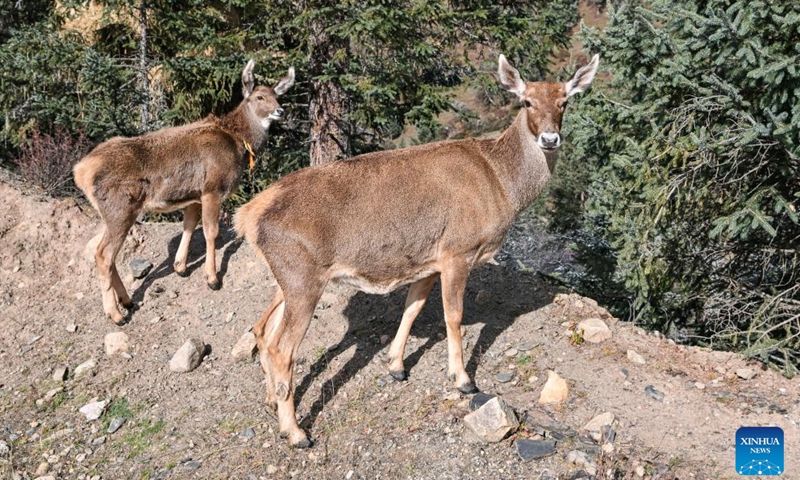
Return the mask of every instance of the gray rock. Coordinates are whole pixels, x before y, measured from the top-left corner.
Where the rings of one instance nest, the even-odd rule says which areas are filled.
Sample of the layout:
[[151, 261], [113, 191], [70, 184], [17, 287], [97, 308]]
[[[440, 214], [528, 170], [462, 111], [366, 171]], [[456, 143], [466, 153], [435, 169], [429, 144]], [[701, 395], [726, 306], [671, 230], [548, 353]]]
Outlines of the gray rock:
[[254, 334], [251, 332], [245, 332], [239, 339], [231, 351], [231, 355], [234, 361], [251, 362], [257, 349], [257, 343]]
[[64, 381], [67, 377], [68, 372], [68, 368], [65, 366], [59, 366], [54, 369], [52, 377], [54, 381]]
[[187, 462], [183, 465], [189, 470], [194, 470], [198, 469], [201, 465], [201, 463], [197, 461], [192, 460], [192, 461]]
[[634, 350], [631, 349], [627, 350], [627, 356], [628, 360], [635, 364], [642, 365], [646, 363], [645, 359], [638, 353]]
[[559, 429], [564, 428], [564, 425], [555, 420], [552, 416], [543, 410], [532, 410], [527, 412], [525, 420], [526, 420], [526, 424], [531, 425], [531, 424], [539, 426], [549, 430], [554, 429]]
[[92, 444], [95, 445], [100, 445], [104, 444], [106, 440], [106, 436], [101, 436], [92, 440]]
[[492, 395], [481, 392], [477, 392], [472, 398], [469, 403], [469, 411], [473, 412], [483, 406], [487, 402], [495, 397], [495, 395]]
[[516, 415], [511, 407], [502, 400], [495, 397], [473, 412], [465, 416], [463, 420], [469, 430], [478, 438], [484, 442], [490, 443], [499, 442], [510, 432], [518, 427], [519, 423]]
[[541, 440], [519, 439], [514, 442], [518, 456], [523, 460], [527, 461], [540, 459], [556, 453], [556, 442], [553, 440]]
[[10, 453], [10, 449], [8, 445], [5, 441], [0, 441], [0, 457], [4, 457]]
[[107, 430], [107, 434], [112, 434], [116, 432], [125, 423], [126, 419], [122, 417], [115, 417], [111, 421]]
[[601, 443], [605, 444], [606, 443], [614, 443], [616, 436], [616, 431], [609, 425], [604, 425], [601, 431], [602, 435], [601, 436]]
[[204, 320], [205, 320], [212, 317], [213, 316], [213, 312], [209, 311], [205, 311], [207, 312], [203, 312], [199, 315], [199, 319]]
[[501, 383], [506, 383], [511, 381], [514, 377], [514, 375], [510, 373], [501, 373], [496, 375], [496, 380]]
[[650, 397], [659, 402], [663, 401], [664, 397], [664, 393], [660, 391], [655, 389], [652, 385], [649, 385], [644, 388], [646, 394]]
[[130, 262], [131, 273], [135, 279], [140, 279], [144, 277], [149, 273], [153, 266], [153, 265], [150, 261], [143, 259], [135, 259]]
[[255, 432], [253, 428], [252, 427], [248, 427], [243, 430], [239, 433], [239, 437], [245, 439], [250, 439], [255, 437]]
[[568, 463], [574, 464], [580, 468], [584, 469], [591, 476], [596, 475], [597, 467], [595, 463], [585, 452], [578, 450], [573, 450], [567, 453], [566, 459]]
[[186, 373], [191, 371], [198, 367], [202, 361], [206, 349], [205, 345], [201, 340], [194, 338], [190, 338], [180, 347], [171, 359], [169, 363], [169, 367], [172, 372], [181, 373]]

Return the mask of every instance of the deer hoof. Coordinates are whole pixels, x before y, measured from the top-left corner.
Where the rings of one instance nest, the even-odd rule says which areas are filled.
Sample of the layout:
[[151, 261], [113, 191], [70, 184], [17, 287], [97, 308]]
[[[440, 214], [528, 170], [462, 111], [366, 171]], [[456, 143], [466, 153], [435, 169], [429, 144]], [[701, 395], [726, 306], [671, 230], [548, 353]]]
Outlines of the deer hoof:
[[478, 389], [473, 382], [468, 382], [468, 383], [458, 386], [457, 388], [461, 393], [468, 394], [473, 394], [478, 392], [479, 390]]
[[394, 371], [390, 370], [389, 373], [392, 378], [397, 381], [404, 381], [408, 378], [406, 373], [404, 370]]
[[313, 442], [309, 439], [308, 438], [304, 438], [303, 440], [291, 444], [292, 447], [298, 449], [305, 449], [309, 448], [313, 446]]
[[212, 280], [214, 281], [207, 282], [208, 286], [211, 290], [218, 291], [221, 287], [221, 283], [217, 280]]
[[186, 278], [190, 275], [189, 274], [188, 270], [184, 269], [185, 270], [177, 270], [176, 268], [175, 272], [179, 277]]

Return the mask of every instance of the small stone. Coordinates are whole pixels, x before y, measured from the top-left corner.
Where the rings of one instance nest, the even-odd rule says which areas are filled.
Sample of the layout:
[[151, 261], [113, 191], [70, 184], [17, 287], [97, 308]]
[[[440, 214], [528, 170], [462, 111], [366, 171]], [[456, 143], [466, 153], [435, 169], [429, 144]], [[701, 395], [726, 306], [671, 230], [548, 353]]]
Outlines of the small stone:
[[518, 456], [525, 461], [540, 459], [556, 453], [556, 442], [553, 440], [539, 440], [519, 439], [514, 442]]
[[536, 343], [522, 343], [517, 346], [517, 349], [522, 352], [527, 352], [532, 350], [538, 346], [538, 344]]
[[496, 397], [495, 395], [492, 395], [481, 392], [477, 392], [471, 399], [469, 403], [469, 411], [473, 412], [481, 407], [490, 400]]
[[78, 328], [76, 324], [72, 323], [70, 323], [70, 324], [66, 326], [66, 331], [70, 333], [74, 333], [76, 332]]
[[5, 441], [0, 441], [0, 457], [4, 457], [10, 453], [10, 449], [8, 445]]
[[279, 469], [276, 466], [269, 464], [266, 469], [266, 473], [269, 475], [273, 475], [277, 473]]
[[134, 279], [140, 279], [144, 277], [149, 273], [153, 266], [153, 265], [150, 261], [143, 259], [135, 259], [130, 262], [131, 273], [132, 273]]
[[596, 431], [600, 432], [603, 426], [612, 425], [615, 419], [614, 414], [610, 412], [606, 412], [596, 416], [585, 425], [584, 424], [583, 430], [590, 431]]
[[255, 432], [253, 428], [252, 427], [248, 427], [243, 430], [239, 433], [239, 438], [246, 439], [250, 439], [255, 437]]
[[92, 440], [92, 444], [95, 445], [100, 445], [104, 444], [106, 440], [106, 436], [101, 436]]
[[126, 353], [129, 348], [128, 342], [129, 336], [123, 332], [112, 332], [107, 334], [106, 335], [104, 341], [105, 351], [106, 355], [110, 357]]
[[45, 401], [49, 401], [53, 399], [59, 392], [63, 391], [63, 387], [58, 387], [53, 389], [52, 389], [46, 393], [44, 397], [43, 397]]
[[52, 377], [54, 381], [64, 381], [67, 377], [68, 372], [68, 368], [65, 366], [59, 366], [54, 369]]
[[201, 340], [194, 338], [190, 338], [180, 347], [169, 362], [169, 367], [172, 372], [181, 373], [186, 373], [191, 371], [198, 367], [202, 361], [206, 349], [205, 345]]
[[79, 378], [85, 375], [89, 374], [93, 374], [96, 367], [96, 361], [93, 359], [91, 359], [79, 365], [75, 368], [74, 373], [75, 378]]
[[515, 348], [510, 348], [504, 352], [504, 355], [507, 357], [512, 357], [516, 356], [519, 352], [519, 350]]
[[184, 462], [184, 467], [188, 469], [189, 470], [195, 470], [199, 468], [200, 468], [201, 464], [199, 461], [196, 461], [192, 460], [185, 463]]
[[116, 432], [125, 423], [126, 419], [122, 417], [115, 417], [111, 421], [107, 430], [107, 434], [112, 434]]
[[535, 384], [539, 379], [539, 377], [535, 375], [531, 375], [528, 379], [528, 383], [531, 384]]
[[745, 380], [749, 380], [755, 377], [757, 372], [753, 369], [749, 368], [741, 368], [736, 370], [736, 375], [741, 379]]
[[548, 378], [540, 394], [539, 403], [543, 404], [560, 403], [566, 401], [568, 397], [569, 389], [566, 381], [558, 375], [555, 371], [549, 370], [548, 372]]
[[510, 381], [514, 378], [514, 375], [510, 373], [501, 373], [496, 375], [496, 380], [501, 383], [506, 383]]
[[38, 466], [35, 472], [35, 475], [39, 476], [43, 475], [47, 473], [49, 469], [49, 464], [46, 462], [41, 462]]
[[637, 476], [640, 477], [644, 477], [645, 473], [645, 468], [642, 466], [640, 465], [636, 467], [634, 471]]
[[85, 405], [79, 409], [79, 412], [86, 416], [87, 421], [92, 421], [98, 419], [102, 414], [109, 402], [107, 399], [102, 401], [97, 401], [91, 402]]
[[478, 438], [484, 442], [491, 443], [499, 442], [510, 432], [518, 427], [519, 423], [516, 415], [511, 407], [502, 400], [496, 397], [487, 402], [481, 407], [475, 411], [465, 416], [463, 420], [470, 431]]
[[660, 391], [655, 389], [652, 385], [649, 385], [644, 388], [646, 394], [657, 401], [661, 402], [664, 398], [664, 393]]
[[239, 339], [231, 351], [231, 355], [235, 362], [236, 361], [249, 362], [253, 360], [257, 347], [255, 336], [252, 332], [245, 332]]
[[697, 389], [702, 390], [706, 389], [705, 388], [705, 386], [703, 383], [699, 382], [695, 382], [694, 385]]
[[599, 343], [612, 338], [612, 333], [611, 331], [604, 321], [598, 318], [590, 318], [582, 321], [577, 325], [577, 331], [583, 331], [583, 337], [587, 342], [594, 343]]
[[605, 444], [606, 443], [613, 443], [616, 438], [616, 431], [609, 425], [604, 425], [601, 429], [601, 442]]
[[85, 453], [81, 453], [76, 456], [76, 462], [79, 463], [83, 462], [86, 458], [86, 454]]
[[161, 316], [156, 316], [150, 320], [150, 324], [154, 324], [158, 323], [161, 319]]
[[614, 447], [612, 443], [609, 442], [603, 443], [601, 449], [604, 454], [609, 455], [614, 452]]
[[568, 463], [574, 464], [580, 468], [582, 468], [591, 476], [596, 475], [597, 467], [595, 463], [586, 453], [579, 450], [573, 450], [567, 453], [566, 459]]
[[635, 351], [631, 349], [627, 350], [627, 356], [628, 360], [635, 364], [642, 365], [646, 363], [645, 359], [638, 353]]

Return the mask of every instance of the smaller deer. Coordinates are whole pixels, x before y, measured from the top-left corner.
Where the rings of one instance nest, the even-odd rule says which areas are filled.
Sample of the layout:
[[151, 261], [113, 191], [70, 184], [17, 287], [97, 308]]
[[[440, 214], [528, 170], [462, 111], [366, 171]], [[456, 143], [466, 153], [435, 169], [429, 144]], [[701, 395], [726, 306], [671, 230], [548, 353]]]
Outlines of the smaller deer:
[[389, 373], [398, 380], [405, 379], [404, 350], [412, 326], [436, 281], [440, 279], [447, 334], [449, 377], [461, 392], [472, 393], [477, 389], [465, 370], [460, 329], [467, 278], [471, 270], [491, 259], [500, 247], [516, 216], [539, 195], [554, 171], [557, 152], [561, 142], [560, 129], [568, 98], [588, 88], [600, 64], [597, 54], [566, 83], [525, 82], [501, 54], [498, 73], [502, 86], [518, 96], [523, 107], [510, 127], [496, 140], [467, 139], [366, 154], [352, 159], [303, 169], [286, 175], [237, 211], [235, 227], [267, 262], [280, 289], [254, 328], [266, 381], [268, 405], [277, 408], [280, 431], [296, 447], [307, 447], [312, 444], [296, 422], [293, 395], [293, 361], [320, 297], [328, 281], [338, 281], [371, 293], [386, 293], [402, 285], [410, 284], [399, 330], [389, 349]]
[[125, 321], [116, 303], [130, 310], [132, 302], [118, 274], [115, 259], [131, 226], [142, 211], [167, 212], [184, 208], [183, 234], [175, 257], [174, 270], [179, 276], [186, 276], [186, 264], [190, 239], [202, 215], [206, 249], [205, 271], [207, 284], [213, 291], [220, 288], [216, 267], [215, 248], [221, 203], [237, 186], [243, 171], [265, 143], [268, 129], [272, 121], [280, 119], [284, 112], [277, 99], [294, 84], [295, 76], [293, 67], [274, 87], [255, 85], [253, 70], [255, 63], [251, 58], [242, 72], [242, 91], [244, 99], [235, 110], [221, 117], [210, 115], [202, 120], [183, 126], [168, 128], [131, 138], [115, 137], [99, 145], [74, 167], [75, 182], [101, 216], [104, 226], [95, 253], [104, 311], [117, 325]]

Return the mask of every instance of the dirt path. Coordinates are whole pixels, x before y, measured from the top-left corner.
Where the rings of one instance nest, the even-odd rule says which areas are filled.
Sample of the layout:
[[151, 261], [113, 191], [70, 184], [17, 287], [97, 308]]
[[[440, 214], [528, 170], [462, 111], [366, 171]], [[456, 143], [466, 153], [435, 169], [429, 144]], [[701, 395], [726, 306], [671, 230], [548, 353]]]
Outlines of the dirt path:
[[[0, 455], [0, 478], [229, 478], [420, 478], [570, 478], [579, 468], [566, 462], [565, 454], [577, 445], [575, 437], [560, 441], [557, 455], [524, 463], [516, 454], [512, 438], [493, 445], [467, 442], [463, 420], [470, 396], [459, 395], [446, 380], [446, 342], [439, 295], [434, 294], [413, 329], [406, 362], [408, 382], [391, 381], [382, 356], [398, 325], [406, 289], [384, 296], [372, 296], [341, 288], [328, 288], [302, 347], [296, 377], [300, 422], [318, 442], [310, 451], [291, 450], [279, 436], [263, 402], [265, 390], [257, 362], [235, 362], [229, 354], [237, 339], [253, 325], [268, 304], [273, 285], [261, 260], [227, 233], [219, 240], [223, 290], [210, 292], [202, 279], [203, 234], [196, 232], [190, 254], [190, 278], [179, 278], [170, 270], [180, 231], [178, 224], [141, 224], [130, 234], [117, 265], [139, 306], [128, 325], [117, 327], [104, 318], [91, 264], [84, 256], [84, 247], [99, 226], [94, 212], [81, 210], [74, 200], [43, 201], [0, 182], [0, 439], [11, 451]], [[741, 381], [734, 371], [748, 365], [737, 356], [676, 345], [606, 316], [591, 300], [559, 293], [534, 275], [489, 264], [474, 273], [468, 286], [465, 315], [468, 369], [482, 391], [500, 395], [519, 412], [538, 418], [547, 410], [560, 425], [577, 431], [596, 414], [610, 411], [616, 416], [614, 454], [602, 460], [634, 478], [637, 465], [651, 478], [734, 478], [734, 433], [740, 425], [778, 425], [786, 434], [786, 479], [800, 478], [798, 384], [755, 365], [756, 378]], [[186, 374], [171, 373], [167, 365], [173, 353], [189, 337], [201, 338], [212, 350], [197, 370]], [[571, 345], [564, 324], [590, 317], [604, 318], [614, 337], [600, 344]], [[568, 402], [545, 409], [536, 402], [549, 370], [557, 371], [571, 385]], [[130, 359], [104, 355], [104, 335], [121, 330], [130, 336]], [[90, 423], [77, 410], [94, 398], [113, 400], [103, 417]], [[146, 258], [156, 266], [143, 280], [132, 281], [127, 263], [134, 258]], [[97, 363], [93, 374], [73, 378], [75, 367], [92, 358]], [[63, 383], [52, 378], [54, 368], [67, 365], [70, 376]], [[645, 365], [632, 364], [625, 355], [630, 348], [644, 356]], [[128, 419], [116, 433], [105, 430], [113, 417]], [[665, 394], [659, 402], [644, 392], [648, 385]], [[512, 373], [511, 382], [499, 383], [498, 373]]]

